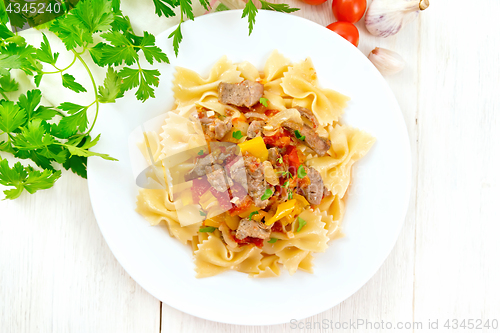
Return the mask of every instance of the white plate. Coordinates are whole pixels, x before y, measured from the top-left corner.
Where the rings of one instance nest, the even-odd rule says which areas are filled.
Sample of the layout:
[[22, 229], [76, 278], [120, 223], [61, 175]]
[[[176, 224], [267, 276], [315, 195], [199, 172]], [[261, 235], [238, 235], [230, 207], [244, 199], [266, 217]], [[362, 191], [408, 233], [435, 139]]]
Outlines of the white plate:
[[[111, 162], [91, 157], [88, 166], [89, 190], [94, 211], [100, 228], [110, 248], [120, 263], [136, 282], [158, 299], [177, 309], [202, 318], [231, 324], [260, 325], [278, 324], [311, 316], [339, 304], [358, 290], [372, 277], [393, 248], [403, 224], [408, 204], [411, 185], [411, 165], [409, 140], [402, 114], [390, 89], [381, 75], [360, 51], [338, 35], [315, 23], [295, 16], [266, 11], [259, 12], [254, 32], [249, 38], [246, 20], [240, 19], [242, 11], [229, 11], [199, 17], [194, 21], [183, 24], [183, 39], [178, 57], [174, 58], [171, 43], [167, 38], [171, 30], [157, 36], [158, 44], [169, 54], [172, 65], [157, 66], [161, 73], [160, 85], [156, 90], [156, 98], [141, 104], [130, 94], [111, 105], [103, 105], [95, 131], [102, 134], [100, 143], [95, 149], [118, 158], [120, 162]], [[128, 146], [129, 135], [136, 127], [168, 110], [173, 104], [172, 82], [174, 66], [184, 66], [206, 75], [213, 64], [225, 54], [234, 62], [247, 60], [261, 69], [274, 48], [293, 61], [311, 57], [316, 68], [320, 84], [352, 97], [343, 119], [344, 122], [370, 133], [378, 139], [370, 153], [355, 165], [353, 183], [349, 193], [343, 228], [346, 237], [332, 242], [326, 252], [315, 254], [314, 275], [299, 271], [292, 277], [284, 270], [279, 278], [253, 279], [242, 273], [232, 271], [210, 278], [196, 279], [191, 249], [170, 236], [164, 228], [150, 226], [135, 210], [137, 189], [131, 167]]]

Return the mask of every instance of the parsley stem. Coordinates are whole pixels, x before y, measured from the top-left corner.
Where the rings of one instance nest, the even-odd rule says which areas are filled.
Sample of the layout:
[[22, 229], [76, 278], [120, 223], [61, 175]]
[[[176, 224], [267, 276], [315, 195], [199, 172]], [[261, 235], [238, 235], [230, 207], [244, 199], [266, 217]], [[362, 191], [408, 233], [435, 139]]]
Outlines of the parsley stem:
[[70, 50], [75, 54], [75, 58], [79, 58], [78, 59], [82, 64], [85, 68], [87, 72], [88, 73], [92, 83], [94, 91], [95, 99], [93, 103], [88, 106], [90, 106], [95, 103], [96, 105], [96, 110], [93, 122], [90, 128], [85, 134], [86, 135], [90, 133], [94, 127], [96, 122], [99, 111], [99, 106], [100, 104], [98, 100], [98, 91], [96, 83], [92, 73], [88, 66], [79, 53], [77, 53], [74, 49]]
[[58, 69], [57, 71], [47, 72], [40, 72], [43, 74], [55, 74], [60, 73], [70, 68], [75, 62], [77, 58], [76, 55], [75, 55], [72, 62], [66, 67], [62, 69], [60, 69], [54, 65], [53, 66], [57, 69]]
[[0, 93], [4, 98], [5, 100], [10, 101], [8, 97], [7, 97], [3, 91], [0, 91]]

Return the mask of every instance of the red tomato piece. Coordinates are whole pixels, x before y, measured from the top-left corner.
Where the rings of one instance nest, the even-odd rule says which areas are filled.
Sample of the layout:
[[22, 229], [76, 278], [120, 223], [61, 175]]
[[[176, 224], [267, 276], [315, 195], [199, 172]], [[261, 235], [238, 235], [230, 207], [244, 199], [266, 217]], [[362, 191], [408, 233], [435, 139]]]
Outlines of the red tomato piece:
[[199, 203], [199, 200], [202, 195], [211, 188], [211, 184], [208, 181], [206, 176], [202, 176], [204, 177], [194, 179], [192, 189], [191, 187], [193, 202], [195, 203]]
[[349, 22], [340, 22], [340, 21], [331, 24], [327, 26], [327, 28], [335, 32], [350, 42], [355, 46], [357, 47], [359, 43], [359, 34], [358, 30], [355, 25]]
[[289, 164], [289, 168], [290, 172], [294, 175], [296, 174], [298, 169], [301, 164], [300, 158], [299, 158], [296, 147], [292, 146], [288, 146], [285, 154], [287, 158]]
[[366, 10], [367, 4], [366, 0], [333, 0], [332, 5], [332, 10], [335, 17], [338, 21], [354, 23], [358, 22], [363, 16]]

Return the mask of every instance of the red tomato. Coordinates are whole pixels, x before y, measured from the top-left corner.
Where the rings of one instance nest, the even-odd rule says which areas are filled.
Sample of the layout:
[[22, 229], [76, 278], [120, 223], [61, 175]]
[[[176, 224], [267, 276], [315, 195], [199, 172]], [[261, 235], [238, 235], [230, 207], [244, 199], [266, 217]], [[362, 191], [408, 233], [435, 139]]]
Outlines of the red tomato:
[[331, 24], [327, 26], [327, 28], [335, 32], [350, 42], [357, 47], [359, 43], [359, 34], [358, 30], [354, 24], [347, 22], [340, 22], [340, 21]]
[[319, 5], [327, 1], [328, 0], [301, 0], [307, 4], [312, 5]]
[[333, 13], [337, 20], [346, 22], [355, 23], [359, 21], [363, 16], [365, 12], [367, 4], [366, 0], [333, 0], [332, 7]]

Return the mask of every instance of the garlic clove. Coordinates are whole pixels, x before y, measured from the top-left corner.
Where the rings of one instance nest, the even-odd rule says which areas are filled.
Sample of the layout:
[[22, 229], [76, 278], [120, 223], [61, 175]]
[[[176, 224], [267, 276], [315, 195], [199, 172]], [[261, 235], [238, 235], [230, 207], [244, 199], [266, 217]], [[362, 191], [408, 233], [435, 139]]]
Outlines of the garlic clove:
[[368, 54], [368, 58], [375, 66], [380, 72], [383, 76], [395, 74], [401, 71], [405, 67], [405, 63], [403, 58], [397, 53], [393, 51], [386, 49], [377, 47]]
[[373, 0], [366, 13], [365, 18], [365, 25], [368, 31], [375, 36], [386, 37], [393, 35], [400, 31], [401, 28], [418, 17], [420, 11], [427, 9], [429, 6], [429, 0]]

